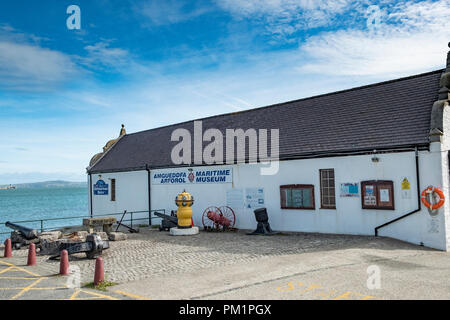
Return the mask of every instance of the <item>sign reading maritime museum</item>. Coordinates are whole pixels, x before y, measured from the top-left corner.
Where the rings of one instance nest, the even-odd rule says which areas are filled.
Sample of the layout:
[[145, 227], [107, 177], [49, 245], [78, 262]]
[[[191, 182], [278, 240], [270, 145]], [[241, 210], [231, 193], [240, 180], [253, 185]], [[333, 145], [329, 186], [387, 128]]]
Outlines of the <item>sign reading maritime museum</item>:
[[166, 170], [152, 173], [152, 184], [189, 184], [228, 183], [232, 183], [233, 175], [232, 168], [211, 168], [204, 169], [192, 168], [180, 169]]

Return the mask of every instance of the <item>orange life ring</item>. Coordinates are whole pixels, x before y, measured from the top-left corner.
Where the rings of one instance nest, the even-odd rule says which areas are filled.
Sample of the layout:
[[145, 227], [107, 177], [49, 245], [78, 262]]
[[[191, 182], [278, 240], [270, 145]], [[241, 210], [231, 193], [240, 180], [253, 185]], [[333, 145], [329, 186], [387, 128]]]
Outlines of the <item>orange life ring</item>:
[[[444, 205], [445, 199], [444, 193], [439, 189], [434, 187], [430, 186], [423, 191], [421, 195], [421, 200], [424, 205], [428, 208], [432, 210], [435, 210], [440, 208]], [[437, 193], [439, 197], [439, 202], [438, 202], [433, 205], [428, 201], [427, 197], [427, 193]]]

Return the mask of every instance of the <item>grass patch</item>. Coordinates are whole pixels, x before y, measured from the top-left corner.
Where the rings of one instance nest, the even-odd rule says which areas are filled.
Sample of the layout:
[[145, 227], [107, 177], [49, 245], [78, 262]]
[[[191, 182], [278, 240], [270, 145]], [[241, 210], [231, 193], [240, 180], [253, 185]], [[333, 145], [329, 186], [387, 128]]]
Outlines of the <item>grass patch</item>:
[[152, 229], [156, 229], [160, 228], [160, 225], [158, 224], [156, 225], [152, 225], [151, 227]]
[[107, 291], [107, 288], [113, 286], [117, 285], [118, 283], [108, 281], [104, 280], [105, 281], [100, 282], [96, 287], [93, 282], [88, 283], [84, 285], [84, 287], [92, 289], [94, 289], [102, 291]]
[[138, 227], [142, 228], [149, 227], [149, 225], [147, 224], [139, 224]]

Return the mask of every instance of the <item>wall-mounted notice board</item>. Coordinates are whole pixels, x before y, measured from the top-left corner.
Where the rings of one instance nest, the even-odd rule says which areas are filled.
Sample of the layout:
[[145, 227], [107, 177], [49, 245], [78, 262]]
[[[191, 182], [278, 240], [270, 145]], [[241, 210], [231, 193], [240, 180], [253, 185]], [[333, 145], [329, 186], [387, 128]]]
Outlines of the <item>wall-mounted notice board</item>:
[[361, 191], [362, 209], [372, 209], [393, 210], [395, 209], [394, 204], [394, 192], [393, 181], [379, 180], [374, 180], [370, 181], [365, 181], [361, 182]]

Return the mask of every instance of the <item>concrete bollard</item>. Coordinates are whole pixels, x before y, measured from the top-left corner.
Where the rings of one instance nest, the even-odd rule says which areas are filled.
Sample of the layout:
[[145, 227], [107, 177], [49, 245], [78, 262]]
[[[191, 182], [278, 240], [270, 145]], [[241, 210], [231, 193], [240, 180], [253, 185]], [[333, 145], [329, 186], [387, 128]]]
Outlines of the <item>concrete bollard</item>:
[[32, 242], [29, 246], [28, 258], [27, 265], [28, 266], [32, 266], [36, 265], [36, 253], [35, 244], [33, 243]]
[[96, 260], [95, 271], [94, 281], [94, 285], [96, 286], [102, 282], [103, 280], [104, 282], [104, 263], [102, 258], [100, 257], [99, 256]]
[[4, 252], [4, 258], [11, 258], [12, 256], [12, 249], [11, 240], [9, 237], [7, 240], [6, 238], [4, 245], [5, 245]]
[[69, 275], [69, 264], [68, 251], [66, 250], [62, 250], [60, 256], [60, 275]]

